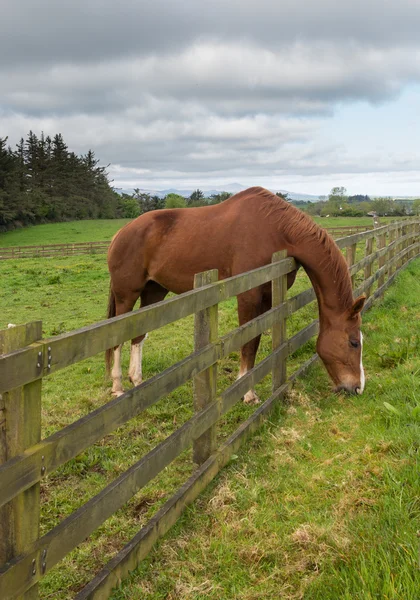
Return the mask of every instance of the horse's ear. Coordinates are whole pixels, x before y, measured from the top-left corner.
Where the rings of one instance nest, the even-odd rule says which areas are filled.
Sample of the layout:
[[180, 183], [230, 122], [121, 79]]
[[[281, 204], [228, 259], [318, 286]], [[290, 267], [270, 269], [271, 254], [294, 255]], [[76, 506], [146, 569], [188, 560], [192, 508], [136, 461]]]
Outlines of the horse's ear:
[[349, 318], [352, 318], [362, 311], [363, 308], [366, 300], [366, 296], [364, 295], [360, 295], [354, 302], [349, 312]]

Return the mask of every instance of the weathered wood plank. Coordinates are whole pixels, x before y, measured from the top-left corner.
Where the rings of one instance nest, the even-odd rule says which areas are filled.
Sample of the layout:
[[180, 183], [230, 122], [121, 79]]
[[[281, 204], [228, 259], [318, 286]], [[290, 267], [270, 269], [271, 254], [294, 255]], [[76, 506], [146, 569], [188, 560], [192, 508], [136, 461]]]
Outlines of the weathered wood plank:
[[304, 291], [291, 298], [287, 300], [288, 312], [288, 316], [307, 305], [316, 300], [316, 295], [314, 289], [311, 287]]
[[[160, 511], [133, 539], [98, 575], [77, 597], [76, 600], [98, 599], [108, 594], [146, 555], [156, 539], [165, 533], [176, 520], [182, 510], [183, 506], [189, 503], [192, 499], [186, 495], [190, 489], [194, 498], [207, 485], [207, 481], [201, 487], [195, 483], [203, 477], [203, 472], [208, 467], [208, 472], [216, 463], [216, 456], [211, 458], [201, 468]], [[241, 435], [240, 429], [245, 432], [247, 425], [246, 422], [228, 441], [226, 445], [230, 450], [221, 449], [219, 453], [225, 451], [228, 459], [235, 450], [232, 446], [232, 439], [238, 439]], [[248, 421], [257, 420], [257, 412]], [[261, 410], [270, 403], [271, 398], [262, 406]], [[215, 468], [212, 477], [219, 471]], [[373, 297], [367, 302], [372, 303], [374, 299]], [[317, 358], [315, 354], [310, 362]], [[390, 285], [390, 280], [385, 285]]]
[[20, 258], [47, 257], [52, 257], [65, 255], [80, 255], [93, 253], [106, 253], [109, 246], [109, 242], [85, 242], [75, 243], [71, 245], [67, 244], [51, 244], [38, 246], [32, 245], [28, 246], [0, 247], [0, 260]]
[[318, 333], [319, 329], [319, 320], [314, 320], [304, 328], [288, 340], [288, 350], [289, 356], [295, 352], [314, 336]]
[[34, 380], [40, 377], [36, 367], [37, 352], [41, 350], [45, 358], [52, 357], [45, 364], [42, 377], [58, 370], [97, 354], [111, 347], [195, 313], [208, 307], [267, 282], [296, 268], [294, 259], [289, 258], [281, 263], [267, 265], [246, 273], [232, 277], [186, 293], [142, 309], [93, 324], [75, 331], [44, 340], [41, 348], [26, 349], [0, 358], [0, 393]]
[[[375, 229], [345, 237], [340, 238], [334, 241], [338, 247], [342, 249], [370, 238], [378, 236], [387, 231], [390, 231], [394, 229], [398, 229], [401, 225], [398, 221]], [[410, 220], [409, 223], [417, 221], [415, 220]]]
[[[396, 243], [396, 230], [392, 230], [389, 234], [389, 242], [388, 249], [389, 247], [389, 252], [387, 256], [387, 262], [391, 261], [395, 255]], [[388, 275], [388, 279], [393, 274], [393, 270], [394, 270], [392, 265], [389, 266]]]
[[41, 573], [32, 574], [31, 567], [34, 561], [36, 565], [42, 560], [45, 565], [44, 574], [48, 571], [75, 547], [84, 540], [102, 523], [121, 507], [138, 491], [184, 450], [188, 447], [194, 437], [198, 437], [219, 418], [218, 404], [214, 403], [193, 417], [173, 434], [160, 444], [88, 502], [39, 540], [32, 551], [10, 564], [0, 575], [0, 598], [6, 600], [26, 591], [30, 585], [41, 577]]
[[8, 328], [9, 329], [0, 330], [0, 356], [20, 349], [25, 346], [28, 346], [34, 339], [39, 331], [42, 331], [42, 321], [35, 321], [20, 325], [14, 325]]
[[370, 309], [375, 300], [382, 296], [386, 290], [393, 282], [395, 278], [411, 261], [416, 259], [420, 257], [420, 244], [417, 244], [417, 247], [415, 251], [417, 253], [412, 257], [402, 266], [397, 268], [397, 269], [389, 278], [383, 285], [382, 287], [377, 289], [371, 297], [367, 300], [363, 309], [363, 314], [366, 310]]
[[191, 355], [121, 396], [94, 411], [46, 439], [9, 463], [0, 468], [0, 506], [41, 478], [41, 467], [43, 467], [43, 475], [47, 475], [59, 466], [63, 464], [132, 418], [187, 381], [193, 376], [212, 365], [216, 361], [239, 349], [242, 345], [272, 326], [277, 318], [292, 313], [313, 300], [313, 289], [301, 293], [287, 301], [284, 305], [278, 306], [222, 337], [216, 347], [208, 347]]
[[351, 269], [355, 262], [357, 245], [355, 243], [351, 245], [346, 247], [346, 258], [347, 264], [350, 270], [351, 276], [352, 288], [354, 288], [355, 280], [355, 273], [352, 274]]
[[[352, 275], [363, 268], [366, 268], [381, 257], [385, 256], [389, 253], [390, 254], [389, 258], [392, 258], [399, 242], [395, 239], [395, 235], [396, 229], [390, 232], [390, 243], [385, 247], [374, 252], [372, 251], [374, 239], [372, 238], [366, 241], [365, 257], [353, 265], [349, 270]], [[404, 239], [411, 241], [417, 237], [412, 234], [408, 234]], [[368, 270], [367, 276], [365, 271], [365, 278], [370, 276], [372, 269]]]
[[[387, 247], [377, 251], [373, 252], [373, 245], [374, 239], [370, 238], [369, 240], [366, 240], [365, 257], [353, 265], [349, 270], [350, 274], [354, 274], [363, 269], [365, 269], [366, 274], [366, 268], [370, 265], [381, 256], [385, 256], [397, 243], [393, 239]], [[369, 274], [364, 276], [369, 277], [372, 269], [368, 270]]]
[[[286, 302], [287, 290], [287, 275], [282, 276], [272, 280], [272, 306], [274, 307], [282, 304]], [[272, 390], [273, 392], [286, 382], [286, 371], [287, 367], [285, 358], [280, 357], [273, 361], [272, 376]], [[286, 321], [286, 316], [278, 318], [272, 326], [272, 349], [275, 350], [285, 342], [287, 338]], [[283, 250], [273, 254], [272, 259], [273, 263], [287, 258], [287, 251]]]
[[[198, 351], [210, 344], [216, 343], [218, 336], [218, 306], [217, 304], [196, 313], [194, 327], [194, 350]], [[217, 393], [217, 363], [215, 363], [208, 368], [202, 371], [194, 377], [194, 409], [197, 413], [210, 404], [215, 401]], [[198, 438], [193, 441], [193, 461], [199, 465], [203, 464], [216, 449], [217, 435], [217, 428], [215, 424], [206, 431]], [[196, 274], [194, 281], [194, 288], [199, 288], [218, 281], [218, 270], [213, 270], [202, 273]]]
[[[0, 465], [25, 451], [25, 449], [39, 442], [41, 437], [41, 379], [0, 395]], [[39, 483], [35, 483], [8, 503], [0, 508], [0, 564], [5, 563], [29, 551], [39, 535], [40, 495]], [[42, 336], [42, 323], [39, 321], [8, 329], [0, 332], [0, 352], [7, 352], [32, 342]], [[38, 586], [35, 584], [19, 598], [26, 600], [35, 600], [38, 596]], [[37, 565], [33, 565], [32, 572], [37, 569]]]
[[[289, 388], [293, 380], [291, 378], [288, 383], [281, 387], [248, 418], [228, 439], [217, 452], [210, 457], [192, 476], [164, 505], [156, 514], [119, 553], [114, 556], [111, 560], [83, 590], [76, 596], [75, 600], [101, 600], [109, 595], [114, 588], [132, 571], [147, 554], [158, 539], [166, 534], [182, 513], [185, 507], [192, 503], [195, 499], [206, 487], [229, 461], [231, 457], [240, 447], [260, 426]], [[304, 374], [309, 367], [319, 358], [315, 355], [309, 360], [305, 362], [295, 374], [293, 379]]]
[[214, 363], [221, 355], [221, 349], [218, 344], [206, 348], [179, 362], [127, 392], [50, 436], [0, 468], [0, 505], [6, 502], [21, 490], [28, 487], [41, 478], [41, 467], [43, 467], [42, 475], [46, 475], [78, 454], [82, 451], [155, 403], [160, 399], [190, 379], [197, 373]]
[[[380, 250], [384, 248], [386, 248], [387, 243], [386, 245], [387, 232], [384, 232], [379, 236], [378, 241], [378, 247]], [[381, 269], [386, 263], [386, 259], [384, 255], [380, 255], [378, 259], [378, 267]], [[378, 287], [382, 286], [385, 280], [386, 272], [386, 270], [384, 270], [384, 274], [379, 277], [378, 282]]]
[[[390, 261], [380, 269], [377, 270], [375, 274], [368, 279], [357, 289], [356, 294], [361, 294], [371, 287], [375, 281], [377, 281], [380, 277], [384, 275], [385, 271], [391, 266], [396, 265], [400, 265], [401, 261], [403, 263], [408, 252], [413, 251], [418, 252], [418, 248], [420, 247], [419, 243], [412, 245], [409, 247], [402, 250]], [[398, 266], [398, 269], [402, 267]]]
[[[9, 465], [5, 465], [5, 469], [0, 469], [0, 499], [0, 503], [4, 503], [16, 494], [39, 480], [42, 454], [46, 457], [44, 464], [47, 473], [65, 462], [105, 435], [142, 410], [147, 404], [147, 397], [144, 404], [139, 404], [138, 400], [147, 390], [142, 389], [138, 396], [131, 397], [131, 390], [125, 398], [125, 407], [120, 407], [120, 411], [114, 406], [105, 406], [98, 410], [108, 413], [109, 419], [106, 414], [96, 415], [92, 413], [93, 423], [76, 423], [56, 434], [19, 458]], [[207, 354], [198, 359], [201, 365], [209, 366], [209, 362], [225, 356], [272, 325], [277, 310], [283, 316], [284, 307], [278, 307], [259, 317], [254, 321], [238, 329], [221, 339], [221, 354]], [[178, 372], [176, 381], [171, 385], [162, 382], [162, 388], [167, 393], [183, 382], [183, 377], [189, 377], [188, 373], [199, 367], [195, 364], [189, 366], [183, 364], [172, 367], [170, 371]], [[314, 299], [314, 293], [312, 289], [303, 292], [288, 301], [287, 305], [288, 314]], [[136, 405], [139, 411], [125, 412], [130, 405]], [[99, 422], [99, 426], [93, 422], [97, 415]], [[150, 390], [150, 395], [156, 394], [156, 390]], [[153, 380], [148, 380], [147, 385], [152, 385]], [[169, 372], [161, 374], [164, 378]], [[188, 369], [183, 371], [177, 369]]]
[[30, 552], [12, 562], [0, 575], [0, 598], [8, 598], [25, 591], [42, 576], [38, 571], [34, 576], [29, 569], [35, 559], [35, 565], [41, 560], [45, 563], [44, 574], [75, 547], [85, 539], [99, 526], [182, 452], [189, 446], [192, 441], [201, 435], [235, 404], [249, 388], [253, 386], [270, 372], [274, 361], [279, 354], [285, 356], [290, 349], [294, 351], [306, 342], [317, 326], [316, 321], [276, 350], [228, 388], [220, 398], [195, 415], [180, 428], [84, 505], [38, 541]]
[[[370, 238], [366, 240], [365, 251], [365, 261], [366, 261], [364, 269], [364, 281], [368, 280], [371, 276], [372, 272], [373, 262], [377, 256], [378, 252], [373, 253], [374, 238]], [[366, 294], [368, 298], [370, 294], [370, 285], [366, 289]]]
[[236, 402], [240, 398], [251, 388], [252, 388], [272, 371], [274, 363], [279, 360], [284, 359], [301, 347], [318, 331], [318, 320], [313, 322], [279, 346], [268, 356], [259, 362], [253, 369], [237, 380], [221, 394], [221, 416], [229, 411]]

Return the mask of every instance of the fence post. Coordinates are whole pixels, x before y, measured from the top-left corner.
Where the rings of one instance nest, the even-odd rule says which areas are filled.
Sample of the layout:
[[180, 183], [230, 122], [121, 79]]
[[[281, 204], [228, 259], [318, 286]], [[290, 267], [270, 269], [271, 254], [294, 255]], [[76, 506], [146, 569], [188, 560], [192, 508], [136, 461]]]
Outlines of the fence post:
[[[374, 239], [375, 238], [371, 237], [366, 240], [365, 247], [365, 258], [369, 256], [373, 253], [373, 247]], [[365, 266], [364, 273], [364, 280], [366, 281], [372, 274], [373, 263], [371, 261], [369, 264]], [[369, 287], [365, 292], [367, 297], [369, 297], [371, 288]]]
[[[414, 244], [415, 243], [418, 241], [420, 241], [420, 220], [418, 220], [415, 224], [414, 228], [414, 232], [417, 234], [414, 240]], [[416, 251], [417, 250], [414, 250], [414, 256]], [[417, 252], [419, 252], [418, 249]]]
[[[353, 244], [351, 245], [346, 247], [346, 258], [347, 264], [349, 268], [354, 265], [355, 261], [356, 255], [357, 244]], [[352, 274], [354, 275], [351, 275], [352, 288], [353, 290], [355, 286], [355, 282], [356, 274]]]
[[[408, 226], [407, 224], [406, 233], [408, 235], [410, 235], [412, 231], [411, 224], [409, 224]], [[411, 253], [409, 250], [405, 256], [405, 262], [406, 262], [410, 259]], [[409, 238], [406, 243], [406, 248], [409, 248], [411, 244], [411, 240]]]
[[[38, 443], [41, 438], [41, 392], [42, 380], [40, 379], [31, 383], [7, 392], [0, 396], [0, 465], [21, 453], [27, 448]], [[39, 536], [40, 492], [40, 484], [37, 483], [17, 496], [7, 504], [0, 508], [0, 565], [30, 550], [34, 542]], [[8, 353], [26, 346], [42, 338], [42, 321], [29, 323], [0, 331], [0, 354]], [[26, 600], [34, 600], [38, 598], [38, 585], [36, 584], [20, 597]], [[42, 564], [32, 564], [32, 571], [33, 575], [42, 570]], [[42, 356], [38, 359], [42, 366]]]
[[[211, 343], [217, 342], [218, 336], [218, 305], [214, 305], [195, 314], [194, 335], [194, 347], [196, 351]], [[197, 413], [217, 398], [217, 362], [194, 377], [194, 409]], [[206, 461], [215, 450], [217, 441], [217, 425], [215, 424], [193, 442], [193, 460], [196, 464], [200, 465]], [[215, 269], [196, 274], [194, 280], [194, 288], [199, 288], [203, 286], [218, 281], [218, 271]]]
[[[272, 378], [272, 391], [277, 390], [286, 381], [287, 375], [287, 364], [286, 359], [279, 356], [273, 361]], [[287, 274], [272, 280], [272, 307], [277, 306], [286, 301], [287, 291]], [[276, 349], [287, 340], [286, 317], [280, 317], [272, 326], [272, 351]], [[272, 263], [287, 258], [287, 251], [283, 250], [277, 252], [272, 255]]]
[[[401, 224], [401, 225], [398, 229], [398, 238], [402, 238], [404, 235], [404, 229], [405, 229], [403, 224]], [[404, 242], [399, 241], [398, 246], [398, 252], [401, 252], [404, 248]], [[404, 258], [402, 257], [401, 257], [398, 262], [397, 267], [399, 269], [403, 266], [404, 262]]]
[[[390, 245], [394, 243], [396, 239], [396, 232], [394, 228], [393, 228], [389, 230], [389, 238], [388, 240]], [[388, 251], [387, 256], [387, 261], [390, 262], [394, 258], [395, 254], [395, 245]], [[394, 266], [390, 265], [388, 269], [388, 277], [389, 279], [392, 275], [394, 271]]]
[[[378, 249], [381, 249], [385, 248], [386, 244], [386, 233], [382, 233], [378, 238]], [[386, 255], [379, 257], [378, 262], [378, 267], [379, 269], [383, 267], [386, 263]], [[385, 280], [385, 273], [379, 277], [378, 280], [378, 288], [379, 288], [384, 284]]]
[[[409, 245], [413, 245], [415, 243], [416, 223], [413, 222], [410, 226], [410, 232], [412, 237], [411, 238], [409, 242]], [[409, 259], [413, 258], [415, 255], [415, 253], [414, 248], [412, 248], [409, 254]]]

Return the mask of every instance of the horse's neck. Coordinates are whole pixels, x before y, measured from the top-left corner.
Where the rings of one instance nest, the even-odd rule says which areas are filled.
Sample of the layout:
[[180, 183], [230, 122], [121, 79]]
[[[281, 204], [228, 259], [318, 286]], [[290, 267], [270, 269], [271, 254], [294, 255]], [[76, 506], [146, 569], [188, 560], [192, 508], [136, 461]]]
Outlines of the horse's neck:
[[310, 238], [306, 237], [304, 243], [300, 243], [298, 234], [289, 249], [289, 253], [299, 261], [307, 273], [315, 290], [318, 302], [321, 327], [350, 308], [353, 301], [351, 281], [346, 263], [338, 247], [332, 244], [327, 245], [321, 244], [315, 235]]

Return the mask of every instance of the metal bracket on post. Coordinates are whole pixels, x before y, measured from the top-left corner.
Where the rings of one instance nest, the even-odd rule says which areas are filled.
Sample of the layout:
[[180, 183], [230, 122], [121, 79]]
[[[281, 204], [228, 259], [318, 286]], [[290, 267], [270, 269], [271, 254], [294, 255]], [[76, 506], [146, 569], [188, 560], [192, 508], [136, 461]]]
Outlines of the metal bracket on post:
[[42, 373], [43, 367], [43, 352], [40, 350], [37, 355], [37, 364], [36, 362], [37, 371], [39, 374]]

